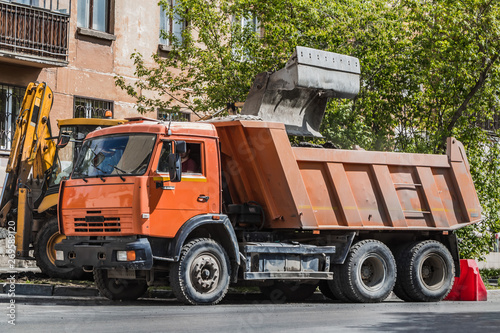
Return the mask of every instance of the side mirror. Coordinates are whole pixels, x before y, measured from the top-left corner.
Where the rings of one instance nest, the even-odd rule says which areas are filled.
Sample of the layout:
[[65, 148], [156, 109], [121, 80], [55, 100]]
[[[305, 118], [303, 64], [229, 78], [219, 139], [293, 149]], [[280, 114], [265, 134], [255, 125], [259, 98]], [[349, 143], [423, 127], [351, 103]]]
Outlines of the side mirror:
[[174, 153], [179, 154], [181, 154], [186, 153], [187, 149], [187, 146], [185, 141], [176, 141], [175, 144], [175, 148]]
[[59, 137], [56, 146], [58, 148], [62, 148], [66, 147], [68, 143], [69, 143], [71, 138], [69, 134], [66, 134], [62, 133]]
[[170, 178], [170, 182], [179, 182], [181, 181], [182, 173], [182, 167], [181, 158], [179, 154], [177, 153], [173, 153], [175, 154], [169, 154], [167, 158], [168, 169]]

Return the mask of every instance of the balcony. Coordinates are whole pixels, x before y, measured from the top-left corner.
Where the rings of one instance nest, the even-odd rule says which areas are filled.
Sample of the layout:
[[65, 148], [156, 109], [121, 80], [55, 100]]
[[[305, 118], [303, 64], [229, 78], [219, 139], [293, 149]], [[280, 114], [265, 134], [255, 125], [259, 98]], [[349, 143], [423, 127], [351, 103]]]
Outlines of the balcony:
[[[51, 0], [28, 0], [12, 2], [0, 0], [0, 62], [5, 62], [21, 64], [37, 67], [67, 66], [68, 62], [68, 41], [70, 16], [69, 11], [71, 0], [65, 1], [54, 0], [55, 9]], [[67, 8], [61, 8], [59, 3], [66, 3]], [[34, 4], [29, 6], [18, 2]]]

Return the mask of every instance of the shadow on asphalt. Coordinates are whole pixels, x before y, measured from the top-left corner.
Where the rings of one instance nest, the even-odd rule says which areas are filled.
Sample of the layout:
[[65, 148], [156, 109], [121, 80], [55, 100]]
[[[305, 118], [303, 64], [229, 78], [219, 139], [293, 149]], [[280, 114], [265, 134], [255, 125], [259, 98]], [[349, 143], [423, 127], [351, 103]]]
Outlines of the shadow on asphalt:
[[439, 313], [434, 312], [402, 313], [387, 313], [386, 315], [391, 317], [391, 321], [380, 323], [373, 323], [368, 326], [364, 325], [357, 326], [355, 325], [348, 327], [356, 331], [371, 332], [424, 332], [428, 331], [441, 332], [498, 332], [499, 326], [500, 311], [495, 312], [481, 312]]

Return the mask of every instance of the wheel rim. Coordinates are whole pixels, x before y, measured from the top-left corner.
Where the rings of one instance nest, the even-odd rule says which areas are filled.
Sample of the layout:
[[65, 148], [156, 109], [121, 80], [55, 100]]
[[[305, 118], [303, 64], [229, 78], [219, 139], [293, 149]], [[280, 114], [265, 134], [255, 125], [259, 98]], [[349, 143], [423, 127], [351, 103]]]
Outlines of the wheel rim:
[[387, 273], [387, 266], [385, 260], [377, 254], [371, 254], [366, 257], [358, 267], [357, 273], [359, 281], [361, 281], [364, 288], [370, 291], [375, 291], [381, 289], [385, 281]]
[[47, 256], [50, 262], [55, 265], [56, 255], [55, 245], [59, 243], [63, 240], [66, 239], [66, 236], [56, 232], [49, 239], [47, 243], [46, 248]]
[[195, 258], [192, 263], [190, 271], [191, 273], [191, 281], [193, 286], [198, 292], [203, 293], [209, 293], [215, 290], [219, 284], [221, 264], [217, 257], [210, 253], [202, 253]]
[[425, 256], [421, 263], [419, 267], [420, 273], [420, 280], [423, 285], [430, 290], [438, 290], [444, 286], [446, 278], [446, 266], [445, 262], [442, 257], [434, 253], [432, 253]]

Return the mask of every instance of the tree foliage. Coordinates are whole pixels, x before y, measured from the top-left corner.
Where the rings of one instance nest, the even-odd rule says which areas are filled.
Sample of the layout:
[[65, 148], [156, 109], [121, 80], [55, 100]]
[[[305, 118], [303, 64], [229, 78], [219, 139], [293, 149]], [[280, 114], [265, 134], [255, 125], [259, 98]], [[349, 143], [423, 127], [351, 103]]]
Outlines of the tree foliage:
[[[500, 190], [498, 133], [490, 125], [498, 121], [499, 105], [498, 87], [500, 82], [500, 2], [493, 0], [372, 0], [288, 0], [177, 0], [178, 7], [168, 9], [170, 17], [180, 17], [189, 23], [181, 42], [169, 34], [173, 46], [168, 55], [153, 54], [154, 66], [146, 66], [143, 54], [133, 53], [138, 81], [128, 82], [123, 78], [117, 78], [117, 84], [137, 98], [139, 112], [147, 112], [158, 108], [169, 109], [188, 108], [199, 114], [216, 112], [232, 102], [244, 101], [254, 77], [258, 73], [282, 68], [297, 45], [352, 55], [359, 58], [362, 66], [361, 93], [352, 101], [330, 101], [322, 128], [324, 137], [345, 149], [357, 144], [366, 149], [444, 154], [446, 137], [454, 136], [465, 144], [475, 184], [484, 210], [485, 222], [459, 230], [463, 257], [479, 257], [490, 249], [492, 239], [491, 234], [500, 231]], [[251, 21], [257, 17], [257, 25], [241, 23]]]

